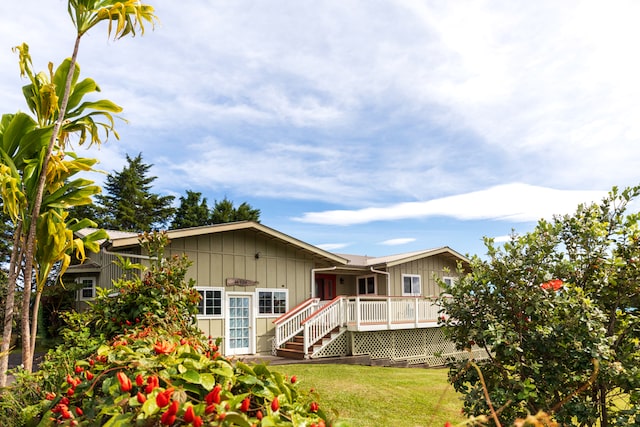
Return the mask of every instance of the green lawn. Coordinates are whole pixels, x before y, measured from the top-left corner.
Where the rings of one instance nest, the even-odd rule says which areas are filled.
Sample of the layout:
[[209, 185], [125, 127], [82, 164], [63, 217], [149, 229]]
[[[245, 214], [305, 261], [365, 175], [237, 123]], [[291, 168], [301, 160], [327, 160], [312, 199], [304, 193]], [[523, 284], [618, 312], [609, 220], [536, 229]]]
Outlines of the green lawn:
[[465, 420], [460, 411], [462, 406], [459, 397], [447, 382], [447, 369], [395, 368], [352, 365], [315, 364], [274, 365], [270, 368], [290, 376], [296, 375], [301, 387], [315, 388], [320, 394], [320, 402], [326, 411], [335, 411], [341, 420], [346, 421], [354, 427], [392, 426], [397, 427], [413, 427], [418, 426], [431, 427], [443, 426], [447, 420], [455, 424]]

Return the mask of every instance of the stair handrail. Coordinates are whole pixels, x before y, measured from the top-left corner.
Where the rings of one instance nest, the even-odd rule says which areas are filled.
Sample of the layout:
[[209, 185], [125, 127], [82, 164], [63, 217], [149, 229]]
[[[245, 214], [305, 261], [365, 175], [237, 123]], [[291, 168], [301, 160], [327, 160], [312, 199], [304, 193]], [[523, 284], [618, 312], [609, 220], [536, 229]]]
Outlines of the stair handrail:
[[284, 344], [290, 340], [296, 335], [303, 331], [302, 322], [312, 314], [318, 307], [320, 300], [319, 298], [309, 298], [273, 321], [275, 325], [275, 348], [279, 348]]
[[346, 297], [342, 296], [338, 296], [312, 314], [306, 319], [301, 322], [304, 332], [304, 353], [306, 358], [309, 353], [309, 348], [319, 341], [335, 328], [346, 325], [346, 309], [345, 305]]

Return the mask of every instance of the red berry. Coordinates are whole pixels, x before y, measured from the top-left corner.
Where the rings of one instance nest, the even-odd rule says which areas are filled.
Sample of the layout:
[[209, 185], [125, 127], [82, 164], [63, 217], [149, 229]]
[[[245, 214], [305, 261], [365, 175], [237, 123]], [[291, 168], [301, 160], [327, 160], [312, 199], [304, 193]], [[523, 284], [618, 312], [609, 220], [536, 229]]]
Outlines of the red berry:
[[275, 412], [279, 410], [279, 403], [277, 395], [271, 403], [271, 408], [273, 412]]

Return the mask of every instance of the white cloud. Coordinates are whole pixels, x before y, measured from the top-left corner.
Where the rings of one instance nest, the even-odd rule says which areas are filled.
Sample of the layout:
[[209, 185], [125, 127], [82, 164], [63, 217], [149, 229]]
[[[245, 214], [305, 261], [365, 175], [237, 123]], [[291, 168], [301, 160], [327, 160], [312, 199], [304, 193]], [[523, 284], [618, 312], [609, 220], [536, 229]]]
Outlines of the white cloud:
[[414, 238], [393, 238], [395, 239], [390, 239], [380, 242], [381, 245], [395, 246], [402, 245], [416, 241], [416, 239]]
[[550, 217], [555, 214], [563, 214], [573, 212], [580, 203], [598, 202], [607, 193], [603, 191], [582, 191], [560, 190], [515, 183], [497, 186], [484, 190], [421, 202], [410, 202], [381, 207], [373, 207], [354, 210], [334, 210], [319, 212], [308, 212], [295, 220], [307, 223], [339, 225], [361, 224], [376, 221], [385, 221], [436, 216], [452, 217], [461, 220], [504, 220], [514, 222], [528, 222]]
[[339, 249], [341, 249], [350, 245], [349, 243], [327, 243], [323, 244], [320, 244], [314, 245], [324, 250], [329, 251], [333, 251]]

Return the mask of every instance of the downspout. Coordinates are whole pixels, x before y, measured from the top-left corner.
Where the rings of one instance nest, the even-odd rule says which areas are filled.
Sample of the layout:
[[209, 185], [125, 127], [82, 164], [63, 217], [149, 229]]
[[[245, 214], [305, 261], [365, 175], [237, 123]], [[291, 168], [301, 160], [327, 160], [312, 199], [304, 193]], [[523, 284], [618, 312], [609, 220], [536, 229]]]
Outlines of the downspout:
[[387, 296], [391, 296], [390, 293], [390, 274], [389, 272], [377, 270], [372, 267], [370, 268], [371, 272], [386, 275], [387, 277]]
[[316, 297], [315, 292], [315, 273], [319, 271], [330, 271], [334, 270], [338, 267], [336, 266], [332, 266], [334, 267], [318, 268], [312, 268], [311, 271], [311, 298], [315, 298]]

